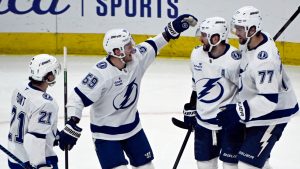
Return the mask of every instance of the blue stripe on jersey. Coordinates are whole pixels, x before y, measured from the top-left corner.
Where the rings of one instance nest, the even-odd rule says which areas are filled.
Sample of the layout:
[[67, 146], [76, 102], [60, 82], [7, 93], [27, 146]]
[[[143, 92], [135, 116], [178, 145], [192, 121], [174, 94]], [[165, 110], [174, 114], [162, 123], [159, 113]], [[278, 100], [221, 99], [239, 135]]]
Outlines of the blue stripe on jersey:
[[278, 102], [278, 94], [257, 94], [263, 96], [270, 101], [277, 104]]
[[151, 45], [155, 51], [155, 52], [157, 56], [157, 49], [158, 51], [157, 46], [153, 40], [146, 40], [145, 42]]
[[243, 104], [245, 111], [245, 121], [249, 121], [250, 117], [250, 109], [249, 105], [247, 101], [244, 101]]
[[218, 123], [217, 118], [206, 119], [202, 119], [198, 113], [197, 112], [196, 116], [199, 120], [205, 122], [210, 123], [208, 124], [218, 125]]
[[137, 113], [136, 111], [136, 115], [135, 120], [131, 123], [123, 125], [117, 127], [105, 126], [99, 126], [92, 124], [90, 126], [92, 132], [95, 133], [101, 133], [108, 134], [112, 135], [121, 134], [127, 133], [131, 131], [138, 125], [140, 120], [138, 111]]
[[263, 116], [262, 116], [255, 118], [251, 119], [251, 121], [258, 120], [268, 120], [275, 119], [279, 118], [288, 117], [296, 113], [297, 111], [298, 113], [299, 107], [297, 103], [295, 106], [295, 107], [290, 109], [276, 110], [270, 113]]
[[89, 105], [93, 104], [93, 101], [92, 101], [86, 96], [76, 87], [74, 89], [76, 94], [80, 97], [85, 107], [89, 106]]
[[30, 134], [38, 138], [45, 139], [46, 138], [46, 134], [42, 134], [33, 132], [27, 132]]

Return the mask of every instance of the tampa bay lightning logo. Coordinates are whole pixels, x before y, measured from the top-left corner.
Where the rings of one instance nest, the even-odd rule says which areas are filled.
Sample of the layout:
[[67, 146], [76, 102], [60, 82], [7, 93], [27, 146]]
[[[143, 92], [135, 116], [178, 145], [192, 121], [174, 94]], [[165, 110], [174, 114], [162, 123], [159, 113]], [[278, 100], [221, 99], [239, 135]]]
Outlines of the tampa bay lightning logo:
[[105, 62], [99, 62], [96, 66], [101, 69], [105, 69], [107, 67], [107, 63]]
[[262, 60], [268, 58], [268, 53], [265, 51], [261, 51], [258, 53], [258, 57], [257, 55], [258, 59], [260, 59]]
[[210, 79], [208, 78], [201, 79], [195, 83], [198, 85], [203, 87], [202, 88], [200, 92], [198, 94], [198, 98], [197, 98], [200, 102], [207, 103], [212, 103], [217, 101], [223, 96], [224, 92], [224, 88], [221, 83], [218, 82], [219, 79], [221, 79], [221, 77], [219, 78]]
[[140, 53], [143, 54], [147, 52], [147, 48], [144, 46], [137, 45], [137, 47]]
[[238, 51], [234, 51], [231, 53], [231, 57], [235, 60], [240, 60], [241, 58], [241, 53]]
[[189, 26], [190, 25], [186, 22], [182, 22], [182, 27], [183, 29], [187, 29]]
[[47, 100], [48, 100], [52, 101], [53, 99], [49, 94], [45, 93], [43, 93], [42, 97]]
[[134, 79], [131, 83], [127, 85], [126, 89], [124, 90], [115, 97], [113, 101], [113, 105], [116, 110], [123, 109], [125, 109], [129, 107], [134, 104], [137, 98], [138, 94], [138, 84], [134, 81], [137, 79]]

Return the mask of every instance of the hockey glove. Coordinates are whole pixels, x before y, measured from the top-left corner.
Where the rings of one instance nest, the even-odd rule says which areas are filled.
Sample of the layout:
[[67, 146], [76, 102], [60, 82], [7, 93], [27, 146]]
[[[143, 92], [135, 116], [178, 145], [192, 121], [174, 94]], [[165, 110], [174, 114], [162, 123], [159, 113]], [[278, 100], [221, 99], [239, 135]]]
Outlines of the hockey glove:
[[229, 104], [225, 106], [219, 108], [222, 110], [217, 114], [218, 126], [220, 126], [224, 129], [232, 128], [236, 126], [241, 121], [239, 120], [245, 121], [243, 122], [249, 121], [249, 116], [250, 114], [249, 107], [246, 101], [242, 103], [240, 102], [239, 102], [236, 104]]
[[168, 23], [168, 24], [165, 28], [166, 35], [167, 35], [169, 39], [175, 39], [179, 38], [181, 32], [182, 32], [188, 29], [190, 25], [194, 27], [197, 23], [198, 20], [192, 15], [188, 14], [184, 14], [178, 17], [174, 20], [173, 21]]
[[184, 113], [184, 123], [190, 128], [194, 128], [194, 127], [196, 124], [196, 107], [194, 106], [190, 103], [186, 103], [184, 106], [183, 115]]
[[72, 148], [76, 143], [81, 134], [82, 129], [76, 125], [75, 121], [72, 120], [72, 117], [66, 124], [64, 130], [60, 132], [59, 139], [59, 146], [63, 151], [67, 149], [69, 150], [73, 149]]

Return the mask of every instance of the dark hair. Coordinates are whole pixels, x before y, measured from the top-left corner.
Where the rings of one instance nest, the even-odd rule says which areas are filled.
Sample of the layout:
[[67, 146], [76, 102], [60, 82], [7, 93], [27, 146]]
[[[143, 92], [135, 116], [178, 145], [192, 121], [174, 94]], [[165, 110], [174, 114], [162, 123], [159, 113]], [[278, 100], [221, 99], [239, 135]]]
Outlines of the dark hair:
[[31, 83], [36, 85], [40, 85], [44, 83], [48, 77], [49, 76], [54, 74], [52, 72], [48, 72], [43, 78], [43, 80], [41, 81], [36, 80], [31, 77], [29, 77], [29, 79]]

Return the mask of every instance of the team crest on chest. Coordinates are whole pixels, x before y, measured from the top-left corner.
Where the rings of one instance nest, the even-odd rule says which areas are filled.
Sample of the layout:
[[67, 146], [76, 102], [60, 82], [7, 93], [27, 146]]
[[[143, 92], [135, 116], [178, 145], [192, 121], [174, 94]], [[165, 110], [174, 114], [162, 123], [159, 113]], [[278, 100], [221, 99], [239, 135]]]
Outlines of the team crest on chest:
[[124, 90], [115, 97], [113, 101], [113, 105], [116, 110], [123, 109], [125, 109], [129, 107], [134, 104], [137, 98], [138, 94], [138, 84], [134, 81], [137, 79], [135, 79], [130, 83], [128, 84]]
[[197, 96], [198, 101], [205, 103], [212, 103], [217, 101], [223, 96], [224, 92], [224, 88], [220, 82], [218, 81], [222, 78], [220, 77], [218, 78], [212, 78], [214, 79], [207, 78], [201, 79], [196, 82], [196, 86], [200, 88], [199, 92]]

